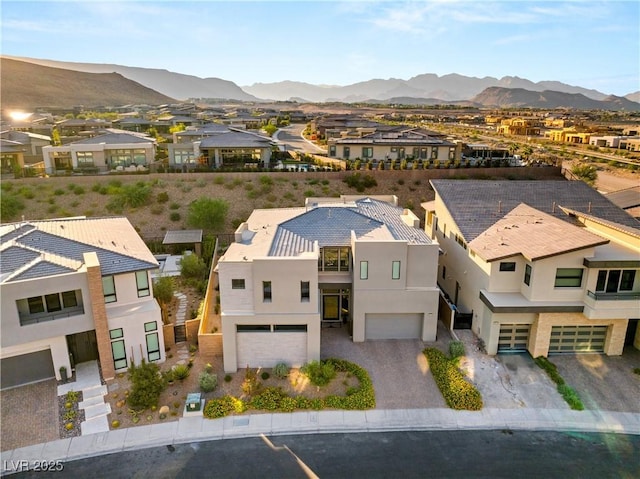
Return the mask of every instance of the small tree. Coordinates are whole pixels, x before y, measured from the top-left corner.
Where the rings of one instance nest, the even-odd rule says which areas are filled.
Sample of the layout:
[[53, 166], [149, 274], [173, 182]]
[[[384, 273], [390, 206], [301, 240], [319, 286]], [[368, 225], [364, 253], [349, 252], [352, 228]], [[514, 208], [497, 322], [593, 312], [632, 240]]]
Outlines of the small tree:
[[206, 272], [206, 265], [203, 259], [194, 254], [186, 254], [181, 257], [180, 266], [181, 274], [184, 278], [189, 279], [193, 279], [200, 280], [204, 279]]
[[591, 165], [583, 164], [579, 164], [572, 167], [571, 171], [573, 175], [574, 175], [589, 185], [593, 186], [597, 178], [597, 171], [595, 167]]
[[173, 278], [169, 276], [163, 276], [155, 280], [153, 287], [153, 293], [161, 308], [163, 321], [164, 325], [169, 323], [167, 315], [167, 307], [173, 298], [175, 287]]
[[130, 406], [135, 409], [146, 409], [157, 405], [159, 397], [165, 387], [165, 382], [160, 372], [159, 366], [154, 363], [148, 363], [143, 359], [139, 366], [132, 364], [129, 369], [129, 375], [132, 385], [132, 389], [127, 400]]
[[224, 199], [214, 199], [206, 197], [202, 197], [190, 203], [187, 215], [187, 224], [196, 228], [201, 228], [205, 230], [220, 230], [224, 225], [229, 207], [229, 205]]
[[278, 128], [274, 125], [272, 124], [268, 124], [264, 126], [263, 129], [269, 136], [271, 136], [276, 132]]

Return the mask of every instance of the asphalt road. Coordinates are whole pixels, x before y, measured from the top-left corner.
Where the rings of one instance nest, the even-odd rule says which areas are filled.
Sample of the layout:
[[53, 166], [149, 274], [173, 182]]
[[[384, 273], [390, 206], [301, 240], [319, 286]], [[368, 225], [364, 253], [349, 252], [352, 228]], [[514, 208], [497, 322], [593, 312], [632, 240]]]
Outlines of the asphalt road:
[[520, 431], [460, 431], [300, 435], [203, 442], [132, 451], [69, 462], [61, 472], [30, 472], [17, 474], [11, 477], [26, 478], [84, 477], [89, 478], [258, 478], [403, 478], [510, 478], [580, 478], [640, 478], [640, 436]]

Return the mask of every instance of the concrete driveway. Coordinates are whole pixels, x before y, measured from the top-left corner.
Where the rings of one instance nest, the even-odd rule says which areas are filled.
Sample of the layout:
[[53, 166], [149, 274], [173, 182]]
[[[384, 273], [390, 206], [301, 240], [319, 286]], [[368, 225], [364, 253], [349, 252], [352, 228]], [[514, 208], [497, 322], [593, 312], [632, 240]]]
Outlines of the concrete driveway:
[[577, 391], [586, 409], [640, 413], [640, 375], [634, 374], [632, 369], [640, 367], [640, 351], [630, 346], [626, 346], [622, 356], [608, 356], [601, 354], [569, 354], [555, 355], [548, 357], [557, 367], [560, 373], [568, 384]]
[[[425, 347], [436, 346], [436, 343], [427, 343], [417, 340], [383, 340], [354, 343], [348, 335], [346, 327], [322, 328], [321, 353], [322, 360], [333, 356], [354, 362], [367, 370], [372, 380], [376, 396], [376, 408], [387, 409], [439, 408], [447, 406], [430, 373], [426, 358], [422, 352]], [[451, 338], [444, 328], [438, 331], [438, 342], [440, 346], [447, 345]]]

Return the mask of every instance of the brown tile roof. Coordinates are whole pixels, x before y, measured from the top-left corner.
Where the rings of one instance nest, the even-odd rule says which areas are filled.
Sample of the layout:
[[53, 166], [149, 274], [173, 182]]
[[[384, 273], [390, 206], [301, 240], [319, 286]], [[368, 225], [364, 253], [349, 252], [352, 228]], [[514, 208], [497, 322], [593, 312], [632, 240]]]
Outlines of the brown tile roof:
[[469, 247], [479, 256], [486, 261], [490, 262], [517, 255], [523, 255], [529, 262], [590, 247], [607, 244], [609, 241], [582, 228], [535, 209], [523, 203], [516, 207], [469, 243]]

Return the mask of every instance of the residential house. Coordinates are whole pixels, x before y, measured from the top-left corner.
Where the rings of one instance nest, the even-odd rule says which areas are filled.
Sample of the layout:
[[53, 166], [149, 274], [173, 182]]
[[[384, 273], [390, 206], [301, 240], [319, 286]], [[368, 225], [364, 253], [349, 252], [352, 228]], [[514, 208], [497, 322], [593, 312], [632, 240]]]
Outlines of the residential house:
[[174, 168], [191, 169], [199, 167], [208, 169], [217, 168], [254, 166], [269, 167], [273, 143], [272, 138], [214, 123], [206, 125], [201, 128], [190, 128], [174, 134], [174, 143], [168, 145], [169, 167]]
[[437, 160], [441, 162], [460, 160], [460, 147], [452, 142], [431, 134], [427, 131], [419, 128], [405, 128], [399, 129], [394, 128], [390, 130], [380, 129], [372, 133], [367, 133], [354, 137], [334, 138], [328, 139], [328, 157], [346, 160], [360, 159], [364, 161], [373, 160], [419, 160], [432, 163]]
[[60, 367], [65, 367], [69, 376], [76, 363], [99, 359], [104, 379], [114, 378], [115, 373], [126, 370], [132, 362], [138, 364], [142, 361], [164, 362], [165, 356], [160, 309], [153, 295], [150, 273], [159, 264], [125, 217], [99, 218], [78, 218], [21, 222], [0, 225], [0, 261], [1, 325], [2, 333], [0, 354], [2, 389], [55, 377], [61, 379]]
[[117, 170], [115, 171], [145, 169], [155, 160], [156, 146], [156, 139], [141, 134], [116, 130], [107, 133], [60, 146], [50, 146], [42, 148], [46, 173], [53, 174], [73, 170], [102, 171]]
[[534, 357], [563, 352], [603, 352], [609, 355], [621, 355], [626, 342], [640, 349], [640, 329], [637, 325], [640, 314], [640, 222], [581, 181], [527, 181], [431, 180], [436, 199], [423, 205], [427, 212], [426, 229], [429, 235], [440, 243], [442, 252], [437, 282], [458, 313], [472, 316], [471, 328], [484, 342], [488, 353], [527, 350]]
[[532, 136], [536, 136], [540, 135], [540, 122], [538, 119], [522, 118], [508, 118], [502, 120], [497, 128], [497, 133], [505, 135]]
[[26, 165], [30, 165], [42, 161], [42, 148], [51, 145], [51, 137], [25, 131], [4, 130], [0, 134], [0, 157], [2, 164], [2, 173], [12, 172], [15, 166], [22, 168]]
[[436, 338], [439, 292], [436, 283], [438, 245], [425, 234], [417, 217], [409, 210], [398, 207], [396, 196], [384, 197], [343, 196], [339, 198], [308, 198], [304, 208], [255, 210], [235, 231], [235, 242], [231, 244], [217, 264], [221, 306], [224, 370], [231, 373], [241, 367], [272, 367], [282, 362], [294, 367], [320, 358], [322, 327], [342, 326], [345, 335], [351, 334], [354, 342], [382, 339], [398, 339], [413, 338], [432, 342]]

